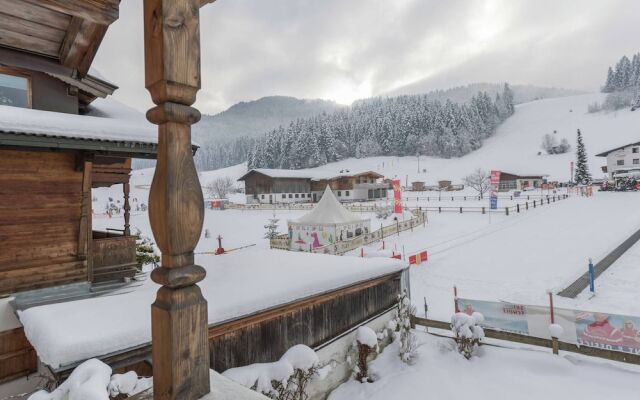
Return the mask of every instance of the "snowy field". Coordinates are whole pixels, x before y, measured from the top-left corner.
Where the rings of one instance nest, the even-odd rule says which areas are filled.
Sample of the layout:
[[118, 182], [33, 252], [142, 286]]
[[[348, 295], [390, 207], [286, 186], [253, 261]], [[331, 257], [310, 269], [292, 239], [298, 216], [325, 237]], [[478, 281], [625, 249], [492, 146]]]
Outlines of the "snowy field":
[[419, 344], [417, 362], [413, 365], [405, 364], [399, 360], [397, 341], [386, 348], [370, 366], [370, 370], [377, 378], [375, 382], [364, 384], [352, 380], [340, 386], [330, 395], [329, 400], [428, 399], [451, 400], [469, 399], [480, 400], [512, 399], [525, 400], [555, 400], [578, 399], [584, 400], [621, 399], [637, 399], [640, 367], [616, 364], [571, 354], [564, 354], [560, 357], [552, 355], [549, 350], [512, 349], [484, 346], [479, 349], [477, 356], [468, 361], [455, 351], [454, 341], [417, 332]]
[[[413, 302], [422, 310], [425, 296], [429, 305], [429, 317], [447, 321], [453, 312], [453, 286], [457, 285], [459, 297], [484, 300], [499, 300], [532, 305], [547, 305], [546, 290], [559, 291], [586, 271], [589, 256], [597, 262], [640, 227], [640, 209], [634, 206], [640, 199], [640, 193], [620, 193], [596, 192], [592, 198], [574, 197], [516, 215], [507, 216], [499, 214], [488, 215], [429, 212], [427, 228], [387, 238], [385, 247], [402, 250], [408, 255], [424, 250], [429, 251], [429, 262], [412, 267], [411, 280]], [[638, 294], [631, 289], [632, 283], [626, 283], [627, 291], [617, 291], [620, 281], [607, 287], [605, 283], [618, 267], [612, 266], [609, 273], [600, 278], [605, 286], [599, 291], [613, 297], [605, 302], [597, 297], [590, 300], [583, 296], [575, 300], [557, 298], [557, 306], [595, 311], [625, 313], [639, 315]], [[628, 277], [634, 278], [633, 268], [623, 266]], [[633, 263], [633, 255], [628, 255], [629, 261], [620, 260], [620, 264]], [[375, 243], [370, 249], [380, 248]]]

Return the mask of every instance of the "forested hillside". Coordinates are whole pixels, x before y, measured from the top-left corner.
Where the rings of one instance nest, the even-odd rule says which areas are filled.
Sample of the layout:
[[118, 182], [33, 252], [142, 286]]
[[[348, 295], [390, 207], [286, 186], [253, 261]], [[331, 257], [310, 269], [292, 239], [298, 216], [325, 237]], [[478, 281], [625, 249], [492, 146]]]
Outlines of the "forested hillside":
[[434, 100], [428, 95], [401, 96], [392, 98], [373, 98], [356, 102], [351, 108], [293, 122], [288, 127], [275, 129], [256, 141], [248, 157], [248, 167], [285, 168], [297, 169], [317, 166], [351, 157], [359, 158], [384, 155], [404, 156], [418, 154], [446, 158], [461, 156], [481, 147], [483, 140], [493, 134], [497, 126], [514, 112], [513, 92], [506, 83], [502, 93], [493, 98], [485, 92], [478, 93], [467, 103], [458, 104], [448, 100], [444, 102]]
[[605, 84], [602, 88], [602, 92], [609, 93], [603, 103], [595, 103], [589, 106], [589, 112], [596, 112], [602, 110], [614, 111], [624, 108], [629, 107], [633, 110], [640, 107], [640, 53], [636, 53], [630, 59], [625, 55], [617, 62], [615, 66], [608, 68]]

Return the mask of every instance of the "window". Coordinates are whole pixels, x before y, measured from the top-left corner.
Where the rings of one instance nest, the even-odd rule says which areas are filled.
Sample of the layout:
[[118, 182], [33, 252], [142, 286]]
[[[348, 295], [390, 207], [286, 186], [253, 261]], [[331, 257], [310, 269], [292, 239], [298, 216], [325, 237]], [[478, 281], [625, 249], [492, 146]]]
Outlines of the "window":
[[637, 165], [640, 164], [640, 159], [633, 159], [633, 164]]
[[348, 197], [350, 192], [349, 191], [345, 191], [345, 196]]
[[28, 75], [23, 74], [14, 70], [0, 67], [0, 105], [19, 107], [26, 108], [31, 108], [31, 81]]
[[639, 153], [640, 148], [636, 147], [632, 148], [632, 153]]
[[307, 196], [309, 198], [313, 197], [312, 196], [311, 193], [308, 193]]
[[282, 198], [285, 199], [286, 198], [286, 194], [282, 194]]
[[294, 197], [292, 196], [294, 195], [290, 194], [288, 196], [290, 199]]
[[299, 198], [299, 194], [295, 194], [295, 198]]
[[341, 191], [339, 191], [337, 192], [339, 197], [341, 196]]
[[265, 199], [265, 195], [263, 193], [261, 196], [262, 199]]
[[617, 160], [617, 165], [620, 166], [624, 165], [624, 160]]

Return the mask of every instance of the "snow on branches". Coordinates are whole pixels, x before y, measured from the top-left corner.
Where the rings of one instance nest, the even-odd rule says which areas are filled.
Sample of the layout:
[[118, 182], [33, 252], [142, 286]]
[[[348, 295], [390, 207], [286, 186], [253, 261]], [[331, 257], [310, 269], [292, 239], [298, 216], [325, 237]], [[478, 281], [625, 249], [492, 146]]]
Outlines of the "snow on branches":
[[320, 368], [318, 356], [312, 349], [307, 346], [301, 344], [291, 347], [277, 362], [267, 363], [258, 363], [226, 370], [222, 375], [244, 386], [262, 393], [270, 398], [278, 400], [306, 400], [309, 396], [306, 392], [309, 382], [315, 377], [322, 379], [326, 374], [325, 368]]
[[398, 295], [398, 301], [396, 315], [393, 324], [397, 333], [397, 335], [400, 341], [400, 348], [399, 355], [402, 361], [410, 364], [415, 360], [416, 354], [416, 338], [412, 331], [411, 323], [411, 319], [416, 313], [415, 306], [412, 305], [405, 290], [402, 294]]
[[451, 323], [452, 332], [454, 333], [456, 342], [458, 347], [458, 351], [468, 359], [472, 357], [474, 349], [484, 337], [484, 330], [479, 326], [484, 320], [483, 314], [475, 312], [471, 315], [459, 312], [452, 316]]

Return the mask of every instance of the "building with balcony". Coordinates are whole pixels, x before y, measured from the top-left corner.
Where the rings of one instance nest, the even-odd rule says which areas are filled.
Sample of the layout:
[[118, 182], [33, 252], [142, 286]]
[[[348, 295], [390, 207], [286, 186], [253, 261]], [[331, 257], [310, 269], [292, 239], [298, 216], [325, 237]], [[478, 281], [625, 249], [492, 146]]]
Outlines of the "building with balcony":
[[386, 198], [389, 185], [382, 181], [383, 176], [373, 171], [351, 172], [347, 170], [340, 171], [336, 174], [329, 174], [312, 170], [260, 169], [251, 170], [237, 180], [245, 182], [246, 204], [310, 203], [319, 201], [326, 187], [330, 187], [341, 202], [365, 201]]
[[617, 180], [630, 177], [638, 179], [640, 176], [640, 142], [636, 142], [611, 149], [595, 155], [599, 157], [606, 157], [606, 171], [608, 174], [610, 180]]

